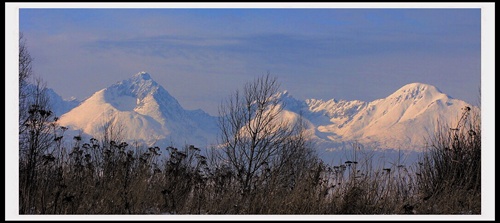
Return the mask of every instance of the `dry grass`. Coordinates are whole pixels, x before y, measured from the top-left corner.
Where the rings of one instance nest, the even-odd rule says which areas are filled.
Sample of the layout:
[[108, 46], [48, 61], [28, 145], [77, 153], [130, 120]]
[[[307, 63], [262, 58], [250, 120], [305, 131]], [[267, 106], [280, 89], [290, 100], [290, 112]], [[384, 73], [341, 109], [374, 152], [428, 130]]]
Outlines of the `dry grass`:
[[427, 152], [422, 157], [418, 167], [418, 188], [423, 201], [421, 208], [421, 213], [452, 214], [481, 214], [481, 127], [479, 114], [471, 113], [470, 108], [466, 107], [457, 125], [451, 128], [445, 125], [439, 126], [440, 130], [435, 134], [431, 141], [431, 146]]

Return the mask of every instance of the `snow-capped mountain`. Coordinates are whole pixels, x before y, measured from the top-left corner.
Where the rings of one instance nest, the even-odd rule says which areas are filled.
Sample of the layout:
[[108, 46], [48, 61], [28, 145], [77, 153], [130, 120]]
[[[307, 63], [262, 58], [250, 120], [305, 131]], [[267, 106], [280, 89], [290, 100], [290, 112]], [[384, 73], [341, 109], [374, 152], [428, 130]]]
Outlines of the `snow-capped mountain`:
[[[426, 140], [435, 129], [438, 122], [455, 125], [465, 107], [470, 105], [463, 101], [449, 97], [433, 86], [420, 83], [412, 83], [404, 86], [387, 97], [370, 102], [366, 102], [355, 100], [351, 101], [331, 99], [326, 101], [317, 99], [297, 100], [286, 90], [274, 96], [279, 97], [284, 104], [284, 109], [280, 119], [287, 119], [291, 123], [303, 120], [309, 136], [316, 144], [320, 151], [332, 151], [352, 147], [352, 143], [359, 143], [373, 149], [389, 149], [420, 150], [424, 148]], [[80, 129], [87, 134], [99, 137], [106, 122], [122, 128], [122, 137], [130, 141], [137, 141], [159, 146], [192, 144], [201, 147], [207, 147], [215, 143], [218, 132], [217, 119], [201, 110], [185, 110], [164, 88], [154, 81], [148, 73], [141, 72], [128, 79], [119, 82], [97, 92], [60, 118], [60, 124], [75, 129]]]
[[200, 110], [184, 110], [176, 99], [171, 96], [164, 88], [154, 81], [148, 73], [141, 72], [128, 79], [119, 82], [97, 92], [83, 102], [77, 107], [60, 117], [59, 124], [74, 129], [80, 129], [87, 134], [98, 137], [103, 134], [103, 126], [107, 123], [113, 125], [116, 131], [122, 131], [121, 136], [125, 139], [132, 141], [144, 142], [148, 145], [159, 145], [163, 146], [170, 145], [184, 146], [185, 144], [206, 145], [214, 143], [215, 135], [217, 131], [216, 118]]
[[412, 83], [406, 85], [387, 97], [370, 102], [337, 100], [332, 99], [327, 101], [313, 99], [309, 99], [304, 102], [298, 101], [285, 92], [282, 97], [288, 111], [300, 114], [315, 126], [316, 136], [321, 139], [322, 148], [337, 148], [357, 142], [375, 149], [384, 148], [411, 150], [424, 148], [427, 138], [434, 132], [438, 121], [455, 126], [464, 108], [470, 105], [463, 101], [449, 97], [433, 86], [420, 83]]

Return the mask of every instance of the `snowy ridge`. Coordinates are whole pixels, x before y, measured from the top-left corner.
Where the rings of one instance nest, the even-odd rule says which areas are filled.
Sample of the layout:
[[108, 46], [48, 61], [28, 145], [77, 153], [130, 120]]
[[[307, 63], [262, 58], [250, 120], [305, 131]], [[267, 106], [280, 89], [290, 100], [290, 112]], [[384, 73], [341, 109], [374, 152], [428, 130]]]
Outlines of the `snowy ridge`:
[[[425, 138], [432, 134], [438, 121], [455, 126], [463, 108], [467, 106], [478, 109], [460, 100], [451, 98], [433, 86], [421, 83], [411, 83], [402, 87], [387, 97], [370, 102], [355, 100], [351, 101], [331, 99], [326, 101], [317, 99], [297, 100], [287, 90], [274, 95], [283, 102], [284, 109], [279, 119], [291, 124], [302, 120], [306, 129], [306, 133], [315, 143], [321, 151], [333, 151], [351, 146], [355, 142], [373, 149], [401, 149], [409, 151], [422, 150], [426, 143]], [[201, 110], [186, 110], [160, 85], [154, 81], [148, 73], [140, 72], [125, 80], [116, 83], [95, 93], [75, 108], [60, 117], [60, 124], [75, 129], [79, 129], [86, 134], [97, 136], [102, 133], [102, 127], [106, 122], [123, 127], [123, 137], [129, 140], [143, 142], [147, 144], [160, 146], [193, 144], [203, 148], [216, 144], [216, 138], [218, 133], [217, 118], [209, 115]]]

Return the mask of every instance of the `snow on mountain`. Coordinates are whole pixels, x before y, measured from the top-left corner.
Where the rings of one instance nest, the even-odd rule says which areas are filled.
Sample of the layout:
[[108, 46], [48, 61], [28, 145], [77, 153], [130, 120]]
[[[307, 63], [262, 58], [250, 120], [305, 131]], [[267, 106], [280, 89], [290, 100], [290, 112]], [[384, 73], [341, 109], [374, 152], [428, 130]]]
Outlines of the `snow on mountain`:
[[63, 99], [61, 96], [56, 93], [53, 89], [47, 88], [46, 93], [49, 99], [50, 106], [55, 115], [59, 117], [64, 114], [68, 112], [72, 109], [79, 105], [80, 101], [75, 98], [72, 98], [68, 100]]
[[[433, 86], [420, 83], [412, 83], [404, 86], [387, 97], [370, 102], [338, 100], [334, 99], [328, 100], [311, 99], [301, 100], [293, 98], [289, 92], [283, 91], [275, 95], [284, 103], [283, 112], [278, 118], [292, 124], [302, 120], [306, 129], [306, 134], [314, 141], [320, 152], [333, 151], [352, 147], [352, 143], [360, 143], [367, 148], [378, 149], [400, 149], [409, 151], [420, 150], [425, 147], [426, 140], [434, 131], [438, 122], [456, 125], [463, 108], [470, 105], [463, 101], [451, 98]], [[102, 134], [102, 128], [105, 123], [111, 123], [123, 127], [123, 137], [128, 140], [143, 142], [149, 145], [165, 146], [170, 145], [182, 146], [186, 144], [192, 144], [203, 147], [216, 143], [216, 137], [218, 133], [217, 118], [209, 115], [201, 110], [184, 110], [177, 100], [168, 93], [164, 88], [154, 81], [148, 73], [141, 72], [128, 79], [116, 83], [95, 93], [75, 108], [60, 117], [60, 124], [75, 129], [81, 129], [84, 133], [95, 136]]]
[[[325, 148], [332, 147], [332, 149], [356, 142], [376, 149], [380, 148], [387, 149], [420, 150], [425, 147], [426, 140], [434, 131], [438, 120], [443, 123], [456, 125], [463, 108], [470, 105], [463, 101], [454, 99], [439, 91], [435, 86], [419, 83], [412, 83], [406, 85], [387, 97], [370, 102], [335, 100], [334, 99], [326, 101], [314, 99], [307, 99], [304, 104], [293, 103], [285, 108], [291, 112], [300, 113], [315, 126], [316, 136], [322, 139], [321, 146]], [[287, 93], [284, 101], [293, 101]]]
[[74, 109], [60, 117], [60, 124], [75, 129], [81, 129], [84, 133], [95, 136], [102, 135], [102, 128], [105, 123], [110, 123], [115, 126], [122, 129], [124, 138], [133, 141], [143, 142], [150, 146], [152, 145], [163, 146], [170, 145], [183, 146], [187, 143], [206, 146], [214, 142], [217, 127], [215, 118], [200, 110], [189, 111], [182, 108], [178, 101], [167, 92], [164, 88], [154, 81], [148, 73], [140, 72], [128, 79], [119, 82], [97, 92]]
[[367, 107], [353, 117], [354, 122], [342, 129], [335, 129], [334, 131], [344, 136], [349, 140], [358, 140], [363, 143], [376, 142], [374, 146], [395, 148], [410, 149], [423, 148], [426, 142], [424, 137], [430, 136], [434, 131], [438, 121], [455, 125], [463, 108], [470, 105], [462, 101], [451, 98], [433, 86], [419, 83], [412, 83], [404, 86], [386, 98], [377, 100], [368, 104]]

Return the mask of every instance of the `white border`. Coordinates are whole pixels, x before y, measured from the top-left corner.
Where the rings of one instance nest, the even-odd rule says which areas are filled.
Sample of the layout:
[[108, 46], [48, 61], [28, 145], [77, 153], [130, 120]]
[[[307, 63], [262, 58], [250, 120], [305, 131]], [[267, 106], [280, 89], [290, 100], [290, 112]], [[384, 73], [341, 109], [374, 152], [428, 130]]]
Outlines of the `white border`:
[[495, 216], [495, 84], [495, 11], [494, 4], [488, 4], [487, 7], [481, 7], [481, 93], [481, 113], [482, 155], [481, 153], [482, 164], [481, 168], [482, 172], [482, 208], [483, 216], [493, 220]]
[[391, 3], [387, 2], [379, 3], [319, 3], [315, 2], [311, 3], [278, 3], [274, 2], [270, 3], [250, 3], [232, 2], [222, 3], [218, 2], [214, 3], [199, 2], [183, 3], [132, 3], [128, 2], [110, 3], [83, 3], [6, 3], [6, 5], [15, 5], [20, 8], [483, 8], [490, 7], [494, 10], [494, 3], [411, 3]]
[[[495, 3], [5, 3], [5, 22], [6, 93], [6, 123], [5, 132], [6, 136], [5, 157], [5, 220], [76, 220], [80, 219], [93, 220], [230, 220], [493, 220], [495, 216], [495, 166], [494, 153], [495, 137], [494, 133], [495, 113], [494, 79], [495, 75]], [[482, 159], [482, 215], [339, 215], [202, 215], [18, 215], [18, 137], [17, 133], [18, 83], [17, 75], [10, 75], [18, 72], [17, 59], [18, 49], [19, 8], [481, 8], [481, 93], [483, 150]]]

